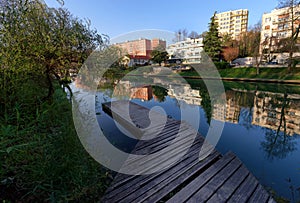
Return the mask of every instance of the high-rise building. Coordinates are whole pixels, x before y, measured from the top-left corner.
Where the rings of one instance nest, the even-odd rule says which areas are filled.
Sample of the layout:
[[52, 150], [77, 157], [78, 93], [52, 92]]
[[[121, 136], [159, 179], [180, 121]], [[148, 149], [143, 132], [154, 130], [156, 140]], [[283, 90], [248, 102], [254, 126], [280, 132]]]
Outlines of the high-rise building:
[[238, 39], [241, 33], [242, 33], [247, 31], [248, 21], [248, 15], [249, 13], [247, 9], [240, 9], [238, 10], [228, 11], [220, 13], [217, 13], [215, 17], [216, 23], [218, 23], [219, 29], [219, 34], [221, 35], [230, 34], [233, 39]]
[[280, 40], [284, 38], [290, 37], [292, 34], [292, 22], [294, 22], [294, 29], [295, 29], [299, 26], [300, 20], [296, 20], [300, 18], [300, 6], [296, 6], [292, 9], [289, 7], [285, 7], [280, 9], [276, 9], [268, 13], [263, 14], [262, 19], [261, 40], [261, 44], [260, 51], [268, 52], [272, 52], [276, 50], [278, 48], [277, 45]]

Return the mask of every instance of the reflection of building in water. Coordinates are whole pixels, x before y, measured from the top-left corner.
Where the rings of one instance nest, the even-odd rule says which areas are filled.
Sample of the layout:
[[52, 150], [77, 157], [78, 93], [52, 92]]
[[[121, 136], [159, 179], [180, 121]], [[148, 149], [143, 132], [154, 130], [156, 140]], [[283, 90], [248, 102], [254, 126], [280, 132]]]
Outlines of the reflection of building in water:
[[195, 105], [201, 105], [202, 99], [200, 96], [200, 92], [201, 91], [192, 89], [189, 85], [169, 85], [169, 89], [168, 94], [170, 97], [174, 97], [178, 100], [180, 100], [184, 101], [188, 104]]
[[227, 91], [226, 94], [226, 104], [221, 104], [217, 103], [213, 105], [213, 114], [212, 116], [215, 120], [226, 121], [233, 123], [238, 123], [241, 107], [238, 102], [237, 97], [233, 94], [236, 92], [231, 91]]
[[140, 99], [144, 101], [148, 101], [152, 99], [153, 97], [153, 91], [151, 86], [149, 84], [148, 86], [136, 87], [130, 89], [131, 93], [130, 98], [133, 99]]
[[117, 85], [114, 89], [114, 96], [119, 97], [124, 97], [128, 99], [140, 99], [144, 101], [148, 101], [152, 99], [153, 97], [153, 93], [152, 86], [150, 85], [141, 85], [141, 84], [129, 81], [119, 81]]
[[255, 96], [254, 102], [253, 117], [252, 124], [257, 125], [275, 130], [278, 130], [278, 127], [281, 125], [280, 131], [283, 131], [286, 127], [286, 134], [292, 135], [295, 133], [300, 134], [300, 95], [290, 95], [284, 98], [284, 94], [273, 93], [269, 93], [257, 92]]
[[214, 105], [213, 103], [212, 116], [213, 119], [225, 122], [226, 118], [226, 105], [218, 103], [215, 103]]

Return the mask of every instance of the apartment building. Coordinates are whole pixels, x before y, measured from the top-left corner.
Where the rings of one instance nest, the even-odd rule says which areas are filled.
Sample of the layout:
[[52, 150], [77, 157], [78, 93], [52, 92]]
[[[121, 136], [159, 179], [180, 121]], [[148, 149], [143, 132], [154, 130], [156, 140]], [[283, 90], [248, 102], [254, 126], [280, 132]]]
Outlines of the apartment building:
[[119, 47], [124, 50], [129, 54], [129, 62], [126, 64], [130, 67], [136, 65], [145, 65], [149, 63], [151, 58], [151, 52], [156, 48], [159, 46], [163, 49], [165, 50], [166, 48], [166, 41], [161, 39], [157, 39], [157, 38], [151, 40], [143, 38], [140, 38], [140, 39], [129, 41], [113, 44], [118, 47]]
[[151, 40], [143, 38], [140, 38], [140, 39], [129, 41], [113, 44], [125, 50], [131, 56], [142, 56], [150, 58], [151, 57], [151, 53], [156, 47], [160, 46], [164, 49], [166, 49], [166, 41], [165, 41], [161, 39], [153, 39]]
[[289, 37], [292, 35], [292, 23], [294, 20], [294, 29], [297, 29], [296, 28], [300, 22], [300, 21], [295, 19], [300, 18], [300, 6], [296, 6], [292, 9], [289, 7], [282, 8], [280, 9], [276, 9], [268, 13], [263, 14], [262, 19], [261, 41], [261, 45], [260, 49], [261, 53], [264, 49], [264, 52], [273, 51], [275, 51], [277, 47], [277, 44], [280, 40], [281, 39]]
[[183, 59], [183, 62], [187, 64], [191, 64], [200, 63], [201, 61], [201, 53], [203, 50], [203, 39], [201, 38], [195, 39], [187, 38], [187, 39], [183, 41], [177, 42], [168, 46], [167, 49], [167, 51], [171, 57], [176, 58]]
[[216, 14], [215, 19], [216, 23], [218, 23], [220, 36], [221, 35], [230, 34], [233, 39], [238, 39], [241, 33], [245, 32], [247, 31], [248, 23], [248, 19], [249, 11], [246, 9], [240, 9], [238, 10], [228, 11]]

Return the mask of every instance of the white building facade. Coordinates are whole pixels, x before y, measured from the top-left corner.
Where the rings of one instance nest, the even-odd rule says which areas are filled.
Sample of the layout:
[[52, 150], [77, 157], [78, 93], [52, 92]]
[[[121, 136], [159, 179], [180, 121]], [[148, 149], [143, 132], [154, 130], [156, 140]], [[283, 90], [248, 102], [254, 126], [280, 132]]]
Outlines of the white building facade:
[[167, 51], [171, 58], [178, 58], [183, 59], [183, 63], [190, 64], [201, 63], [201, 53], [203, 50], [203, 38], [194, 39], [188, 38], [186, 40], [182, 41], [172, 44], [167, 47]]

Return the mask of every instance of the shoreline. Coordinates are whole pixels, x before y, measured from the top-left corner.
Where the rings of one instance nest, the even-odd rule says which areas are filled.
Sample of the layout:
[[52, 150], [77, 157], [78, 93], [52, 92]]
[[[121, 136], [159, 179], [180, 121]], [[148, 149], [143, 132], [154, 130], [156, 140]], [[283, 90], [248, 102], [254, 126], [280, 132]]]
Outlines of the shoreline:
[[[197, 76], [182, 76], [182, 78], [189, 79], [197, 79], [214, 80], [218, 80], [227, 81], [246, 82], [254, 82], [269, 83], [288, 84], [293, 84], [298, 85], [300, 84], [300, 80], [290, 80], [272, 79], [254, 78], [239, 78], [221, 77], [222, 78], [208, 77], [204, 78]], [[179, 78], [178, 76], [160, 75], [146, 75], [149, 77], [168, 77]], [[130, 74], [126, 76], [146, 76], [143, 74]]]

